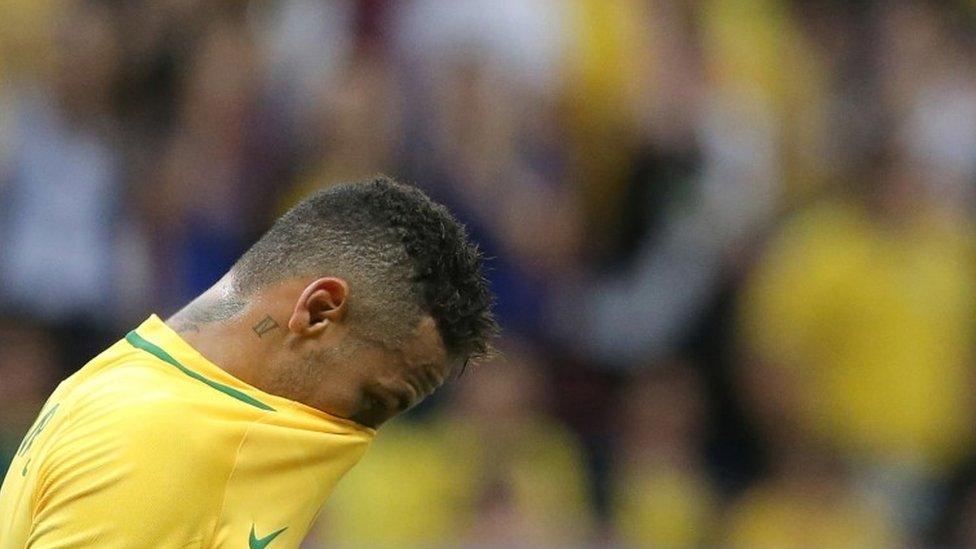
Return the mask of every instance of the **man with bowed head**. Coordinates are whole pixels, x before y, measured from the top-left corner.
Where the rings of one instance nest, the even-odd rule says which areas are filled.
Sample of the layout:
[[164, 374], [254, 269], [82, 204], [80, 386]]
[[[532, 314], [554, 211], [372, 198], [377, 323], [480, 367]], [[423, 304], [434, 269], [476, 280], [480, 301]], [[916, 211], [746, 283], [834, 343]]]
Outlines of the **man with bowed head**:
[[154, 315], [58, 386], [20, 445], [0, 492], [0, 549], [31, 547], [244, 547], [298, 547], [338, 480], [361, 458], [379, 425], [426, 398], [471, 360], [485, 354], [496, 327], [479, 251], [449, 212], [418, 190], [381, 176], [367, 182], [339, 185], [311, 195], [277, 221], [216, 284], [166, 321]]

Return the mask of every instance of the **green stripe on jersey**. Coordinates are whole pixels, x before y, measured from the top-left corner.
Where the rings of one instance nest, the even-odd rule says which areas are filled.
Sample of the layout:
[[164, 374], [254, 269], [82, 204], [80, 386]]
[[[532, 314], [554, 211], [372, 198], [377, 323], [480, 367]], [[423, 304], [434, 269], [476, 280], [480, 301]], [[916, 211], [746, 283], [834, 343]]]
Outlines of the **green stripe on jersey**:
[[207, 378], [185, 366], [161, 348], [148, 341], [133, 330], [125, 336], [126, 341], [135, 347], [151, 354], [175, 367], [185, 374], [217, 390], [241, 401], [263, 410], [276, 411], [274, 408], [238, 390]]

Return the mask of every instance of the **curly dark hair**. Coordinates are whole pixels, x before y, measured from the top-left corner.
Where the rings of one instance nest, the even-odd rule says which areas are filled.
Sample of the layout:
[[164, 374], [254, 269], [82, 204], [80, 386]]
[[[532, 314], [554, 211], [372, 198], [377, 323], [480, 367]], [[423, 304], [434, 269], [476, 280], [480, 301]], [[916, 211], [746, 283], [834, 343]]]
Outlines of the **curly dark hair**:
[[466, 230], [445, 207], [434, 202], [419, 189], [395, 181], [384, 175], [367, 181], [337, 185], [311, 194], [278, 220], [240, 259], [233, 269], [235, 289], [243, 296], [266, 284], [295, 276], [320, 276], [326, 273], [344, 277], [350, 285], [350, 324], [385, 342], [401, 339], [413, 329], [423, 312], [433, 316], [449, 355], [466, 359], [486, 355], [497, 326], [492, 313], [493, 299], [483, 273], [483, 257], [477, 246], [470, 241]]

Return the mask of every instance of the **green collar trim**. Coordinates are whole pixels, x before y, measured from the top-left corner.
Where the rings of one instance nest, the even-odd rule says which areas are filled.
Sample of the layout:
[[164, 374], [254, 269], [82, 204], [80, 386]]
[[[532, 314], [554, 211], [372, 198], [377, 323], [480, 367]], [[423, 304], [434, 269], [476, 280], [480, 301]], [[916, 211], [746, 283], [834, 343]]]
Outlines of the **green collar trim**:
[[221, 392], [257, 408], [268, 411], [276, 411], [274, 408], [238, 390], [207, 378], [185, 366], [161, 348], [143, 338], [135, 331], [131, 331], [125, 337], [126, 341], [134, 347], [147, 352], [178, 369], [185, 374]]

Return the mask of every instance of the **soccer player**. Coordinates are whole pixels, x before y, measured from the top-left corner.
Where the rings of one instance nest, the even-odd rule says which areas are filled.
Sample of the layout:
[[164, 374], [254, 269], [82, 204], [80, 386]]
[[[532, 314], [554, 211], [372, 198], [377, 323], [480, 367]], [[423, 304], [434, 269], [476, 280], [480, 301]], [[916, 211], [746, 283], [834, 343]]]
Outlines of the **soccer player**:
[[495, 327], [479, 252], [450, 213], [416, 189], [382, 178], [316, 192], [282, 217], [216, 284], [167, 321], [152, 316], [57, 387], [24, 438], [0, 490], [0, 548], [297, 547], [341, 476], [362, 456], [379, 425], [427, 397], [471, 359], [485, 353]]

